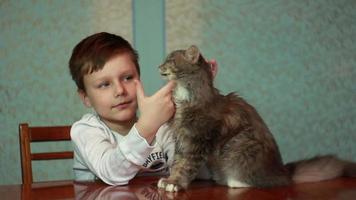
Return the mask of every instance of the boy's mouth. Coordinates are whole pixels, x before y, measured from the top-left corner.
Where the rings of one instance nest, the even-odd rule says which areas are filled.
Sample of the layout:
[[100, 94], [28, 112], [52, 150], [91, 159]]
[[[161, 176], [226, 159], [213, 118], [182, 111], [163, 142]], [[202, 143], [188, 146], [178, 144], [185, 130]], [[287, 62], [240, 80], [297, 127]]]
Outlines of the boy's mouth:
[[112, 107], [112, 108], [123, 109], [127, 108], [131, 103], [131, 101], [128, 101], [124, 102], [117, 104], [113, 106]]

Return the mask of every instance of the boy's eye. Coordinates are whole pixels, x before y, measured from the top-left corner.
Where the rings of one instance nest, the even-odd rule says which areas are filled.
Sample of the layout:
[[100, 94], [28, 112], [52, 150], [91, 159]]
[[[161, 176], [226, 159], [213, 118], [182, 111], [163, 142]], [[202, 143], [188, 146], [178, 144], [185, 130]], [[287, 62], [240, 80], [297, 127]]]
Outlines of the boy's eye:
[[133, 76], [131, 75], [126, 76], [124, 77], [124, 81], [129, 81], [133, 79]]
[[102, 82], [104, 83], [100, 83], [98, 86], [98, 88], [105, 88], [110, 86], [110, 83], [108, 82]]

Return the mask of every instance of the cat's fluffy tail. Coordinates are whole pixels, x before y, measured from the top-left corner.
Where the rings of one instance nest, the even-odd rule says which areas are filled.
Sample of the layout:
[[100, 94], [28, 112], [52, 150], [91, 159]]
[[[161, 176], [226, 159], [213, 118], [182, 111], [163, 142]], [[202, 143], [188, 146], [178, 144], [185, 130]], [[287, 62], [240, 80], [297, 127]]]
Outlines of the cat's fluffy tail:
[[325, 156], [320, 156], [310, 159], [290, 163], [286, 165], [287, 169], [291, 172], [293, 182], [297, 183], [308, 182], [316, 182], [325, 180], [329, 180], [335, 178], [343, 176], [356, 177], [356, 163], [351, 162], [342, 160], [332, 155]]

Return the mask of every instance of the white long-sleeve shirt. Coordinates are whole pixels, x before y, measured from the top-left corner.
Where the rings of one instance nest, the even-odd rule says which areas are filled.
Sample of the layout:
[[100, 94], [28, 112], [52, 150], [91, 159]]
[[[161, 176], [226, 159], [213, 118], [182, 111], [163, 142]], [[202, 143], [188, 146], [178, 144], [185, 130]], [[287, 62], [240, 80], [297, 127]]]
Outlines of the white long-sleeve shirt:
[[155, 140], [152, 145], [148, 144], [146, 140], [140, 135], [134, 125], [125, 137], [107, 127], [96, 114], [86, 114], [78, 121], [73, 124], [71, 130], [71, 137], [74, 148], [74, 161], [73, 168], [76, 181], [90, 181], [99, 179], [110, 185], [123, 185], [128, 183], [135, 175], [145, 175], [149, 174], [156, 175], [169, 175], [169, 168], [172, 164], [174, 151], [174, 143], [171, 135], [166, 125], [162, 126], [157, 132]]

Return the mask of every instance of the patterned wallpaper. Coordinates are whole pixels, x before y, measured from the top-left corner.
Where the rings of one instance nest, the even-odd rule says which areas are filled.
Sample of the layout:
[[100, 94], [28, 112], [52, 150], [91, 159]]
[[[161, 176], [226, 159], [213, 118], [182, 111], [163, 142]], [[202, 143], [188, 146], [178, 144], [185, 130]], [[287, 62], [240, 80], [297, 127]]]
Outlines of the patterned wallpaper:
[[204, 9], [202, 0], [197, 1], [183, 0], [178, 1], [166, 1], [166, 49], [167, 53], [177, 49], [184, 49], [188, 47], [193, 44], [198, 46], [202, 46], [203, 40], [202, 35], [204, 30], [203, 26], [206, 22], [205, 15], [207, 14]]
[[[356, 140], [356, 53], [356, 2], [352, 0], [302, 0], [298, 1], [288, 0], [226, 0], [222, 1], [206, 0], [182, 0], [172, 1], [165, 1], [165, 41], [167, 53], [175, 49], [187, 47], [192, 44], [198, 45], [207, 58], [217, 58], [220, 67], [215, 85], [224, 93], [236, 91], [257, 108], [274, 134], [282, 152], [285, 162], [319, 154], [334, 153], [344, 158], [356, 160], [356, 149], [354, 144]], [[76, 95], [74, 83], [70, 79], [67, 64], [72, 48], [82, 38], [95, 32], [104, 31], [112, 32], [123, 36], [132, 42], [133, 38], [132, 0], [110, 1], [25, 1], [15, 0], [0, 2], [0, 24], [2, 28], [0, 35], [0, 102], [0, 184], [21, 183], [20, 163], [17, 126], [21, 122], [28, 122], [34, 125], [54, 125], [70, 124], [87, 111], [81, 104]], [[58, 161], [48, 164], [38, 163], [34, 165], [35, 177], [64, 179], [72, 177], [71, 162], [65, 163]], [[44, 144], [33, 150], [62, 148], [66, 149], [71, 148], [70, 144], [65, 143], [56, 145]], [[54, 167], [59, 165], [59, 171], [55, 171]], [[149, 23], [143, 29], [150, 29]], [[146, 13], [135, 13], [141, 15]]]

